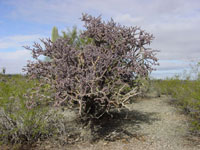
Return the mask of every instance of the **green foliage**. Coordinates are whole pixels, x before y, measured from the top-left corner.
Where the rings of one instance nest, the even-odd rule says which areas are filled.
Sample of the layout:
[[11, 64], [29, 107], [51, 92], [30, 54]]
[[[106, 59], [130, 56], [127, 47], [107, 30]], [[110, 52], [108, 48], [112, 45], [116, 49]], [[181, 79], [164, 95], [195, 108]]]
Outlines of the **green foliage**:
[[76, 26], [75, 26], [71, 29], [73, 30], [67, 29], [67, 32], [63, 31], [62, 32], [63, 36], [62, 37], [67, 39], [68, 37], [70, 40], [69, 44], [74, 46], [79, 47], [84, 45], [91, 44], [93, 43], [93, 39], [91, 38], [81, 38], [80, 35], [82, 32], [83, 31], [78, 31]]
[[39, 139], [43, 139], [51, 136], [56, 133], [56, 126], [59, 127], [56, 123], [57, 119], [58, 121], [59, 115], [54, 111], [49, 111], [51, 110], [49, 105], [41, 105], [39, 97], [35, 96], [33, 98], [37, 101], [31, 108], [27, 106], [29, 101], [25, 95], [34, 91], [27, 90], [35, 87], [39, 82], [35, 80], [27, 82], [26, 77], [19, 75], [14, 75], [10, 76], [0, 75], [0, 139], [1, 143], [31, 143], [36, 141]]
[[[91, 38], [81, 38], [80, 35], [82, 32], [83, 31], [78, 31], [77, 27], [76, 26], [72, 26], [74, 27], [70, 30], [71, 29], [67, 29], [67, 33], [66, 31], [62, 31], [62, 35], [61, 37], [58, 33], [58, 31], [57, 27], [54, 26], [52, 30], [52, 39], [51, 37], [52, 42], [54, 42], [59, 38], [70, 39], [69, 43], [68, 44], [72, 45], [78, 48], [85, 45], [89, 44], [93, 44], [93, 39]], [[47, 62], [51, 61], [51, 58], [47, 57], [46, 58], [45, 56], [44, 61]]]
[[44, 61], [47, 62], [51, 61], [51, 58], [47, 57], [46, 58], [45, 56]]
[[192, 120], [193, 130], [199, 133], [200, 135], [200, 81], [199, 79], [195, 80], [189, 80], [189, 78], [182, 80], [179, 76], [175, 76], [174, 78], [162, 80], [154, 80], [153, 84], [155, 88], [159, 94], [163, 94], [171, 96], [177, 106], [178, 106], [186, 113], [191, 116]]
[[79, 37], [78, 33], [77, 28], [75, 25], [72, 30], [69, 30], [68, 28], [68, 32], [62, 31], [63, 37], [64, 38], [69, 38], [70, 40], [70, 44], [74, 45], [74, 43], [75, 45]]

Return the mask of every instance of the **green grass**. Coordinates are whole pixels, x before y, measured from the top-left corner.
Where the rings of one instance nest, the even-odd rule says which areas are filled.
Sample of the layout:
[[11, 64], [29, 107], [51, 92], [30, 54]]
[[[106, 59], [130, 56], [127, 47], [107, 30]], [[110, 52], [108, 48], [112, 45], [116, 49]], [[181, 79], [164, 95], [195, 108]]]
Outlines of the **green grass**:
[[195, 80], [189, 80], [189, 78], [185, 80], [182, 80], [177, 77], [174, 77], [174, 78], [162, 80], [155, 80], [154, 79], [153, 84], [155, 88], [158, 92], [159, 94], [163, 94], [168, 95], [173, 99], [175, 104], [181, 108], [185, 113], [189, 115], [191, 119], [192, 129], [194, 132], [199, 134], [200, 132], [200, 81], [199, 79]]
[[34, 82], [33, 81], [28, 83], [26, 81], [26, 77], [21, 75], [1, 75], [0, 73], [0, 97], [3, 98], [7, 99], [11, 96], [20, 95], [24, 94], [28, 88], [30, 88], [34, 86]]

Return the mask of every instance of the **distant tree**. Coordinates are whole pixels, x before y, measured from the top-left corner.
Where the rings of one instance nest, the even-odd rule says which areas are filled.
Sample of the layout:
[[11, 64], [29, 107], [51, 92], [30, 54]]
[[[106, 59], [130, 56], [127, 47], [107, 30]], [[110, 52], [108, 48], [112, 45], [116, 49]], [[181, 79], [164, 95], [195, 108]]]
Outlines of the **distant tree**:
[[81, 29], [79, 32], [76, 26], [73, 26], [72, 30], [68, 29], [67, 28], [67, 33], [66, 31], [62, 31], [62, 35], [63, 33], [62, 37], [68, 39], [70, 39], [69, 44], [70, 44], [76, 47], [79, 47], [90, 43], [90, 45], [93, 41], [92, 38], [86, 38], [88, 37], [81, 38], [81, 33], [82, 33]]

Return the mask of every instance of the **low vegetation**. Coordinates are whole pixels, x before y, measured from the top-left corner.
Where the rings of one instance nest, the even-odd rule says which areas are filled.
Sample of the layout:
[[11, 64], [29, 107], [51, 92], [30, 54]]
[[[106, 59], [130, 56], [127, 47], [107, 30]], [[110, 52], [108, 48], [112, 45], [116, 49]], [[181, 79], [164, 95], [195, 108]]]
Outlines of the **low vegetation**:
[[200, 81], [198, 69], [200, 64], [196, 64], [198, 65], [192, 69], [191, 69], [190, 73], [181, 75], [166, 79], [162, 80], [153, 80], [152, 82], [154, 86], [158, 93], [158, 95], [163, 94], [170, 96], [172, 100], [172, 102], [181, 108], [182, 111], [190, 116], [191, 119], [192, 129], [193, 132], [200, 135]]
[[[27, 92], [33, 92], [28, 90], [32, 87], [36, 87], [37, 81], [31, 81], [27, 82], [27, 78], [25, 76], [17, 75], [0, 75], [0, 138], [1, 142], [6, 143], [21, 143], [25, 142], [29, 143], [53, 134], [54, 127], [49, 123], [54, 117], [50, 114], [48, 110], [48, 106], [44, 106], [38, 105], [29, 110], [28, 104], [29, 100], [26, 97]], [[39, 102], [36, 96], [34, 98]]]

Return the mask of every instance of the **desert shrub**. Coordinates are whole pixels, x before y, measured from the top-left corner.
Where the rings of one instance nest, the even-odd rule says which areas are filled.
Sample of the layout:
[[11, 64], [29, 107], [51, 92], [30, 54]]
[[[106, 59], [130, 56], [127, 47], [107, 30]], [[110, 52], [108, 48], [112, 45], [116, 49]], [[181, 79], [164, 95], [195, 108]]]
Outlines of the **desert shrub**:
[[34, 90], [39, 83], [37, 80], [27, 81], [27, 77], [19, 75], [0, 75], [0, 142], [4, 144], [9, 144], [24, 143], [29, 144], [39, 140], [41, 140], [56, 134], [60, 134], [61, 130], [63, 130], [62, 123], [58, 120], [63, 117], [61, 114], [57, 113], [57, 111], [50, 108], [48, 97], [48, 92], [44, 93], [45, 89], [44, 87], [37, 96]]
[[38, 140], [44, 138], [43, 136], [44, 136], [48, 135], [49, 131], [50, 130], [46, 120], [47, 116], [47, 107], [46, 109], [37, 107], [35, 107], [29, 110], [22, 99], [15, 99], [11, 100], [10, 98], [9, 103], [4, 103], [4, 105], [1, 105], [0, 115], [1, 113], [0, 119], [1, 123], [0, 124], [0, 138], [3, 143], [23, 143], [27, 142], [30, 143]]
[[[127, 27], [119, 25], [112, 20], [107, 23], [101, 20], [101, 16], [96, 18], [86, 14], [82, 15], [82, 21], [84, 21], [86, 30], [81, 33], [80, 38], [84, 40], [92, 39], [92, 41], [78, 46], [71, 43], [71, 39], [66, 36], [65, 38], [58, 38], [54, 43], [50, 39], [42, 40], [41, 41], [44, 45], [44, 47], [37, 43], [33, 44], [33, 48], [27, 46], [26, 49], [31, 50], [35, 61], [28, 64], [26, 68], [27, 74], [31, 79], [37, 78], [40, 82], [40, 86], [49, 85], [49, 89], [54, 90], [56, 93], [51, 95], [55, 101], [55, 105], [65, 105], [71, 108], [77, 109], [82, 118], [100, 118], [104, 113], [108, 112], [112, 108], [116, 108], [125, 107], [130, 98], [140, 93], [138, 79], [147, 76], [152, 70], [152, 66], [157, 64], [157, 59], [155, 56], [156, 51], [146, 46], [153, 40], [153, 36], [137, 27]], [[38, 59], [41, 55], [49, 57], [52, 61], [45, 62]], [[37, 91], [41, 90], [39, 87]]]

